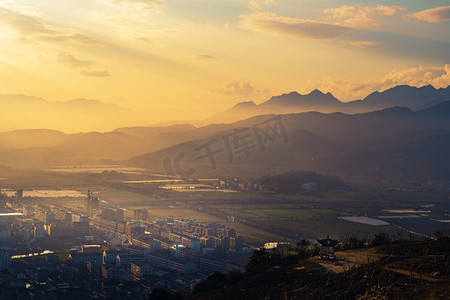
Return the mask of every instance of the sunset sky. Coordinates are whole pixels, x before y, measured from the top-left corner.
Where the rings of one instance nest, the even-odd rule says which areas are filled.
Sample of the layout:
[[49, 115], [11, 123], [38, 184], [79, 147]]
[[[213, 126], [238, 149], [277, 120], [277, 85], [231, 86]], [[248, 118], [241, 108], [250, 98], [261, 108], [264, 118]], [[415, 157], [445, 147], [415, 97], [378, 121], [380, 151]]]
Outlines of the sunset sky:
[[316, 88], [333, 94], [344, 101], [362, 98], [374, 90], [383, 90], [398, 84], [422, 85], [431, 84], [436, 87], [447, 87], [450, 83], [450, 6], [448, 1], [438, 0], [369, 1], [311, 0], [165, 0], [26, 0], [20, 1], [0, 0], [0, 94], [21, 94], [43, 98], [49, 101], [66, 101], [76, 98], [96, 99], [103, 102], [116, 104], [146, 114], [148, 121], [138, 121], [143, 125], [169, 120], [203, 118], [230, 107], [238, 102], [252, 100], [259, 103], [275, 95], [295, 91], [307, 93]]

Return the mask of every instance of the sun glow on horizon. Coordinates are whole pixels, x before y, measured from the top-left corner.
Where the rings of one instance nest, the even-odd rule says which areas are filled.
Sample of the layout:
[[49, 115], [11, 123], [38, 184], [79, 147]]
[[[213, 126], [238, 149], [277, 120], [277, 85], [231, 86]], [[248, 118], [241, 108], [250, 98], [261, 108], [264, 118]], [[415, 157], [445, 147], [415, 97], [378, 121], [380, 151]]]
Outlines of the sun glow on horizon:
[[[329, 92], [342, 101], [361, 99], [376, 90], [383, 90], [401, 84], [421, 86], [430, 84], [437, 88], [450, 85], [449, 51], [450, 47], [448, 13], [450, 6], [442, 6], [439, 1], [395, 1], [379, 1], [375, 4], [357, 3], [346, 1], [215, 1], [198, 0], [186, 2], [155, 0], [107, 0], [85, 1], [51, 0], [47, 1], [25, 0], [2, 0], [0, 4], [0, 95], [24, 95], [41, 98], [51, 102], [62, 102], [80, 98], [97, 100], [116, 105], [136, 113], [132, 116], [115, 117], [109, 121], [99, 118], [99, 126], [91, 130], [128, 125], [147, 125], [173, 120], [198, 120], [205, 119], [242, 101], [263, 102], [272, 96], [295, 91], [307, 93], [316, 88], [324, 92]], [[0, 131], [22, 128], [45, 128], [45, 122], [38, 123], [25, 112], [20, 125], [7, 125], [14, 121], [12, 117], [5, 117], [0, 125]], [[2, 101], [3, 110], [20, 116], [24, 109], [14, 104], [14, 99]], [[76, 124], [66, 124], [62, 118], [60, 130], [77, 131]], [[47, 105], [37, 113], [53, 115], [57, 112]], [[92, 104], [85, 109], [94, 115], [96, 107]]]

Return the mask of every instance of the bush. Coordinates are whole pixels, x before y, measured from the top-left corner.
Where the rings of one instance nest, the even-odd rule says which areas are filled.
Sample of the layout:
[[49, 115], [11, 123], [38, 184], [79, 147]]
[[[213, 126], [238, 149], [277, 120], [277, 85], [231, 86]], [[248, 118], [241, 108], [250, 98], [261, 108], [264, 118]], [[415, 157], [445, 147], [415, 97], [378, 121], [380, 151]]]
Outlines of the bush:
[[391, 237], [386, 233], [382, 231], [381, 231], [377, 233], [372, 241], [371, 245], [374, 246], [387, 245], [391, 243], [392, 241]]
[[345, 234], [341, 239], [339, 244], [337, 248], [340, 250], [347, 250], [354, 249], [363, 248], [366, 246], [368, 239], [366, 238], [360, 237], [356, 234]]

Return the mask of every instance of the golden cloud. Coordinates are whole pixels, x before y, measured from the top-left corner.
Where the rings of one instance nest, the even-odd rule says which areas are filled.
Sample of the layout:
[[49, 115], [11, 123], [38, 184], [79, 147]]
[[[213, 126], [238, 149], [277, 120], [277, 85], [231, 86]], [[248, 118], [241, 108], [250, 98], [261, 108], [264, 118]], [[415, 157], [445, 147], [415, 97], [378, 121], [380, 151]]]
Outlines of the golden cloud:
[[0, 7], [0, 23], [18, 33], [22, 37], [50, 43], [71, 43], [91, 45], [102, 45], [99, 41], [95, 40], [90, 37], [71, 28], [66, 28], [56, 27], [45, 23], [32, 16], [26, 15], [20, 12], [4, 7]]
[[72, 54], [66, 54], [68, 53], [64, 54], [60, 54], [58, 57], [58, 62], [62, 64], [71, 68], [88, 67], [89, 67], [95, 64], [95, 62], [88, 60], [83, 60], [75, 58]]
[[363, 98], [375, 90], [381, 91], [400, 85], [408, 85], [417, 87], [421, 87], [427, 85], [431, 85], [437, 88], [445, 88], [450, 85], [450, 64], [447, 64], [441, 67], [431, 67], [419, 66], [417, 67], [404, 69], [400, 68], [395, 69], [388, 73], [382, 78], [378, 80], [370, 80], [362, 82], [339, 80], [331, 78], [324, 78], [320, 81], [309, 81], [304, 88], [304, 90], [309, 90], [313, 88], [317, 88], [324, 91], [330, 91], [339, 99], [344, 99], [351, 100]]
[[123, 8], [127, 8], [146, 9], [153, 9], [160, 6], [164, 4], [166, 2], [163, 0], [99, 0], [96, 2], [107, 4], [118, 7]]
[[80, 73], [81, 75], [91, 77], [109, 77], [112, 75], [107, 71], [96, 71], [82, 70]]
[[415, 21], [423, 21], [432, 23], [436, 23], [450, 21], [450, 6], [446, 6], [444, 7], [438, 7], [421, 11], [405, 15], [405, 18], [417, 20]]
[[337, 8], [330, 8], [324, 10], [325, 14], [329, 15], [329, 19], [330, 18], [336, 21], [353, 27], [366, 26], [378, 26], [379, 18], [384, 17], [394, 16], [399, 12], [406, 9], [398, 6], [392, 6], [380, 5], [372, 7], [366, 6], [353, 6], [345, 5]]
[[253, 93], [255, 89], [254, 88], [249, 82], [246, 81], [242, 81], [234, 80], [230, 82], [223, 85], [222, 88], [216, 89], [212, 91], [216, 93], [229, 94], [249, 94]]
[[281, 16], [268, 12], [256, 12], [249, 14], [240, 16], [240, 27], [257, 32], [278, 36], [285, 36], [293, 38], [306, 39], [317, 39], [322, 40], [331, 39], [351, 31], [352, 29], [346, 26], [323, 22], [287, 17]]

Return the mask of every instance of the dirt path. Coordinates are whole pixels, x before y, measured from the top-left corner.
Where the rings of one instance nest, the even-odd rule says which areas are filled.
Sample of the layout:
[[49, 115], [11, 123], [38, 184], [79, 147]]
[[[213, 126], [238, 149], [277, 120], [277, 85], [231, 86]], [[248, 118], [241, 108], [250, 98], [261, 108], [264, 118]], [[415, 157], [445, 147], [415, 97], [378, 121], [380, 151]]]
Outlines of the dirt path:
[[403, 275], [410, 276], [411, 276], [416, 279], [420, 279], [428, 281], [436, 282], [440, 282], [443, 280], [424, 275], [420, 275], [419, 273], [413, 272], [411, 273], [410, 271], [402, 269], [386, 267], [383, 267], [383, 269], [395, 272]]
[[351, 250], [336, 252], [337, 259], [334, 261], [321, 260], [317, 257], [312, 259], [314, 261], [327, 268], [335, 273], [343, 272], [355, 267], [375, 261], [377, 261], [380, 257], [380, 255], [375, 253], [373, 249], [359, 249], [357, 250]]

